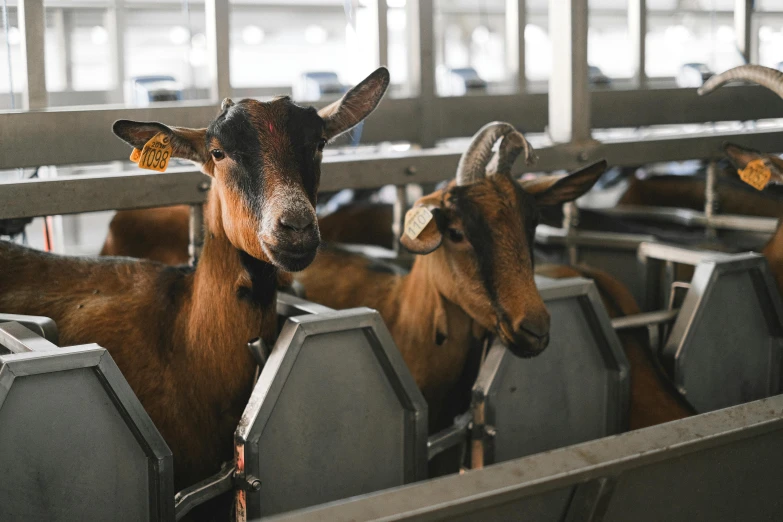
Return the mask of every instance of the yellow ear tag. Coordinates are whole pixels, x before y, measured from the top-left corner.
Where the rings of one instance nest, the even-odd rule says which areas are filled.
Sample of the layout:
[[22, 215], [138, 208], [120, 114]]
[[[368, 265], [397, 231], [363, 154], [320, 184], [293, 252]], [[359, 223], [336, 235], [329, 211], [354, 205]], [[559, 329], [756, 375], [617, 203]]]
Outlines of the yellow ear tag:
[[762, 159], [757, 159], [748, 163], [744, 169], [738, 171], [740, 178], [745, 182], [758, 190], [761, 190], [765, 188], [771, 178], [772, 172]]
[[[172, 151], [169, 137], [163, 133], [158, 133], [144, 145], [137, 165], [141, 168], [163, 172], [166, 170]], [[134, 159], [132, 154], [131, 159]]]
[[405, 233], [412, 239], [416, 239], [433, 218], [433, 214], [425, 207], [416, 207], [406, 212], [405, 227]]
[[138, 163], [141, 156], [141, 152], [142, 152], [140, 149], [134, 148], [130, 156], [130, 160], [135, 163]]

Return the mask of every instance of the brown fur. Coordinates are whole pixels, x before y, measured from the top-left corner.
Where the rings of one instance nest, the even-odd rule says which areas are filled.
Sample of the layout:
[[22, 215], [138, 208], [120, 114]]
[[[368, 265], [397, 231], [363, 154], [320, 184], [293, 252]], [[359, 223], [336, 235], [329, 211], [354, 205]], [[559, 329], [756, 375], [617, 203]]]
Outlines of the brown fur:
[[[631, 373], [630, 429], [638, 429], [687, 417], [693, 413], [659, 369], [643, 332], [621, 331], [619, 335], [625, 353], [630, 363]], [[584, 265], [573, 266], [553, 265], [544, 265], [536, 269], [537, 274], [556, 279], [576, 277], [585, 277], [594, 281], [609, 315], [612, 318], [636, 314], [641, 311], [638, 305], [628, 289], [621, 283], [606, 272]]]
[[[160, 132], [169, 138], [174, 156], [197, 161], [204, 173], [214, 178], [205, 209], [205, 245], [196, 270], [173, 268], [154, 262], [118, 258], [102, 259], [71, 258], [46, 254], [0, 241], [0, 311], [45, 316], [56, 320], [63, 345], [95, 342], [107, 348], [174, 454], [175, 486], [178, 490], [205, 478], [233, 457], [233, 434], [250, 393], [256, 365], [247, 348], [248, 341], [259, 336], [269, 345], [275, 341], [277, 330], [275, 293], [279, 268], [299, 270], [313, 260], [319, 240], [317, 226], [294, 228], [285, 225], [282, 219], [315, 217], [314, 206], [320, 172], [321, 150], [326, 141], [358, 123], [374, 109], [388, 87], [388, 71], [381, 67], [320, 116], [314, 109], [301, 108], [284, 98], [265, 103], [249, 100], [223, 102], [221, 115], [206, 129], [172, 128], [156, 122], [115, 121], [114, 133], [137, 149]], [[144, 245], [145, 228], [169, 219], [177, 223], [176, 211], [127, 213], [115, 222], [115, 230], [135, 229], [138, 241], [135, 246], [164, 257], [159, 245]], [[111, 240], [105, 250], [120, 250], [126, 247]]]
[[[116, 259], [96, 260], [54, 256], [0, 242], [0, 309], [14, 313], [49, 316], [55, 320], [59, 328], [61, 345], [69, 345], [95, 342], [107, 348], [174, 454], [177, 489], [189, 485], [216, 471], [222, 462], [232, 457], [232, 434], [249, 396], [255, 366], [246, 346], [249, 339], [259, 336], [272, 343], [277, 335], [274, 305], [264, 310], [237, 298], [238, 283], [245, 274], [237, 251], [225, 235], [221, 217], [221, 204], [216, 193], [212, 193], [207, 208], [208, 233], [198, 270], [187, 274], [154, 262]], [[31, 285], [30, 281], [41, 281], [40, 285]]]

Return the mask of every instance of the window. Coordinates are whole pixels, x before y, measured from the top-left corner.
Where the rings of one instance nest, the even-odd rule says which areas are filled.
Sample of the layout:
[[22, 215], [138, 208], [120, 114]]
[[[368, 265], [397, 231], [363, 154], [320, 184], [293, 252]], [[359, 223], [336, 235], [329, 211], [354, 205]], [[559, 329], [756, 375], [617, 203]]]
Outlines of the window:
[[510, 69], [506, 63], [505, 34], [505, 0], [482, 0], [477, 2], [465, 0], [436, 0], [434, 5], [435, 13], [435, 29], [436, 82], [438, 94], [444, 96], [462, 95], [469, 92], [494, 93], [512, 91]]

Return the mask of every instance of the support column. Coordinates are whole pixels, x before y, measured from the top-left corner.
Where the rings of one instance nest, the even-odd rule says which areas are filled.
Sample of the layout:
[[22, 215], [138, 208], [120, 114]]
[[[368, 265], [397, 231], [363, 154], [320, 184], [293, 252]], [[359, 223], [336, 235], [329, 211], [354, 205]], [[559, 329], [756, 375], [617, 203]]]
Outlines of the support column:
[[506, 29], [505, 39], [506, 41], [506, 59], [508, 71], [512, 71], [512, 79], [518, 93], [524, 93], [527, 87], [526, 76], [525, 51], [525, 42], [524, 33], [526, 25], [526, 13], [525, 0], [506, 0], [506, 11], [505, 15]]
[[413, 85], [418, 88], [419, 114], [419, 144], [425, 148], [434, 146], [436, 139], [435, 105], [436, 101], [434, 42], [434, 13], [433, 0], [408, 0], [408, 32], [410, 39], [408, 49], [409, 76]]
[[46, 108], [48, 104], [48, 98], [45, 79], [45, 55], [44, 51], [45, 25], [45, 15], [43, 0], [19, 0], [18, 5], [19, 24], [21, 35], [21, 55], [26, 77], [26, 84], [22, 91], [22, 109], [31, 110]]
[[124, 7], [124, 0], [114, 0], [113, 4], [107, 11], [105, 17], [105, 24], [107, 32], [109, 36], [111, 72], [112, 76], [112, 86], [109, 96], [110, 103], [124, 103], [125, 63], [125, 54], [124, 37], [126, 26], [126, 13]]
[[549, 33], [552, 40], [552, 56], [553, 62], [552, 73], [549, 83], [549, 136], [556, 143], [583, 142], [590, 141], [590, 99], [588, 87], [587, 43], [588, 21], [588, 0], [549, 0]]
[[735, 0], [734, 19], [735, 36], [738, 50], [743, 57], [746, 63], [751, 63], [752, 45], [752, 39], [754, 36], [751, 30], [753, 6], [753, 0]]
[[630, 42], [633, 47], [632, 58], [634, 64], [635, 74], [634, 78], [638, 88], [645, 88], [647, 83], [646, 64], [646, 46], [647, 24], [647, 4], [646, 0], [629, 0], [628, 9], [628, 22]]
[[388, 66], [388, 23], [387, 19], [388, 11], [386, 0], [377, 0], [377, 23], [378, 45], [377, 51], [378, 63], [381, 66]]
[[231, 88], [229, 70], [229, 0], [205, 0], [206, 35], [211, 81], [210, 95], [212, 100], [218, 103], [223, 99], [230, 96]]

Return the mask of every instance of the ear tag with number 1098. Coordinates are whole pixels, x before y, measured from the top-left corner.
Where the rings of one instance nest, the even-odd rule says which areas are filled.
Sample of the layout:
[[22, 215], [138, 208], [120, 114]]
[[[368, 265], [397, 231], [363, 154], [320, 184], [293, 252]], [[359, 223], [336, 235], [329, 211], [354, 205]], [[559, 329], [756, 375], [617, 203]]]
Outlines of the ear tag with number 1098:
[[162, 132], [157, 134], [146, 143], [141, 151], [134, 149], [130, 157], [131, 161], [137, 162], [140, 168], [162, 172], [166, 170], [172, 152], [172, 148], [169, 137]]
[[432, 214], [426, 207], [417, 207], [407, 211], [405, 223], [405, 233], [412, 239], [416, 239], [427, 225], [433, 218]]

